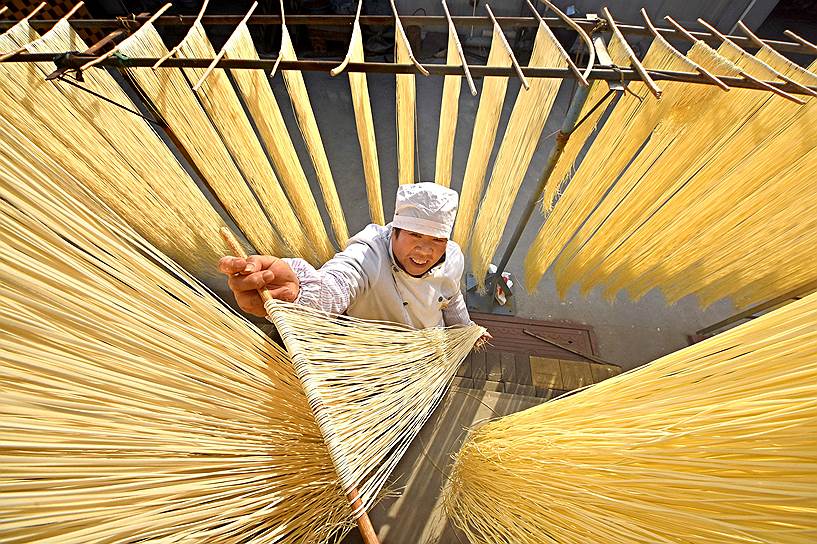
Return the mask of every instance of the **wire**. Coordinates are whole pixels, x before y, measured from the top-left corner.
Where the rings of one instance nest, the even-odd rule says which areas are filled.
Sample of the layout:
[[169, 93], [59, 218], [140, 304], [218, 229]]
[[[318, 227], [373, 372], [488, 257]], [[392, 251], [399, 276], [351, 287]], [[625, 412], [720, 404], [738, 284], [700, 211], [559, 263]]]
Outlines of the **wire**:
[[610, 89], [581, 119], [577, 122], [571, 130], [571, 134], [574, 131], [592, 115], [609, 97], [613, 95], [617, 91]]
[[58, 81], [65, 82], [90, 94], [105, 101], [142, 118], [160, 127], [165, 127], [164, 123], [155, 120], [144, 115], [137, 111], [131, 109], [112, 100], [65, 77], [60, 77], [55, 80]]

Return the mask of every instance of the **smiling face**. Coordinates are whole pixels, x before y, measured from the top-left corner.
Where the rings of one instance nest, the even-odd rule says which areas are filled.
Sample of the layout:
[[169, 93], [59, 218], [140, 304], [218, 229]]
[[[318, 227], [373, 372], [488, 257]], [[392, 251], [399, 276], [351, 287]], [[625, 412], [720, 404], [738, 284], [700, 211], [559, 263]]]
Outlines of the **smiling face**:
[[394, 229], [392, 237], [392, 249], [395, 259], [405, 271], [414, 276], [420, 276], [425, 273], [441, 259], [446, 250], [448, 240], [444, 238], [438, 238], [402, 229]]

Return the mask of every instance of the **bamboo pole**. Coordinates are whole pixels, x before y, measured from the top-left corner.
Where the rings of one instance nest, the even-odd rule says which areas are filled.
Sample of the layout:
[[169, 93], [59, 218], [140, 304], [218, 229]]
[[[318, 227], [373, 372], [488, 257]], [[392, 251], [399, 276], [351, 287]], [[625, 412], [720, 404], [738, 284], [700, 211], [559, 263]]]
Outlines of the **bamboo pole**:
[[[246, 69], [258, 69], [269, 70], [278, 63], [278, 70], [291, 70], [328, 72], [337, 66], [337, 61], [312, 60], [285, 61], [277, 59], [221, 59], [215, 68], [235, 70]], [[3, 62], [53, 62], [62, 68], [76, 69], [98, 57], [79, 53], [19, 53]], [[783, 81], [768, 81], [739, 77], [717, 76], [723, 83], [733, 88], [743, 88], [804, 95], [811, 94]], [[415, 73], [416, 68], [412, 65], [402, 65], [384, 62], [350, 63], [344, 69], [349, 72], [382, 73], [398, 74], [405, 73]], [[608, 68], [593, 68], [587, 76], [587, 80], [602, 80], [614, 82], [643, 81], [634, 69], [626, 67]], [[697, 72], [684, 72], [649, 69], [649, 73], [655, 81], [675, 81], [713, 85], [711, 80]], [[126, 59], [113, 57], [101, 61], [95, 66], [111, 66], [119, 68], [151, 67], [160, 59], [155, 57], [131, 57]], [[533, 78], [560, 78], [567, 79], [575, 77], [570, 68], [548, 68], [522, 67], [523, 75]], [[473, 77], [488, 77], [492, 76], [511, 77], [517, 74], [515, 69], [495, 66], [470, 66]], [[187, 59], [171, 58], [162, 64], [162, 68], [207, 68], [213, 59]], [[425, 68], [434, 76], [462, 75], [462, 65], [426, 64]], [[817, 90], [817, 86], [806, 86], [812, 90]]]
[[607, 7], [602, 7], [602, 13], [614, 35], [618, 37], [632, 64], [632, 65], [641, 77], [643, 81], [650, 91], [657, 99], [661, 99], [662, 91], [654, 82], [649, 73], [641, 63], [637, 57], [618, 26], [615, 22]]
[[512, 48], [496, 18], [490, 8], [486, 3], [485, 8], [494, 24], [494, 28], [501, 40], [503, 45], [509, 56], [516, 75], [519, 79], [526, 90], [529, 90], [529, 83], [522, 69], [517, 60]]
[[[380, 544], [377, 535], [366, 512], [362, 510], [356, 520], [359, 530], [363, 538], [365, 544]], [[220, 229], [220, 235], [230, 249], [234, 256], [244, 259], [247, 259], [247, 253], [227, 226]], [[362, 508], [362, 504], [357, 488], [351, 488], [346, 491], [348, 499], [354, 513]], [[259, 294], [264, 302], [272, 301], [273, 297], [267, 288], [263, 287], [258, 290]]]

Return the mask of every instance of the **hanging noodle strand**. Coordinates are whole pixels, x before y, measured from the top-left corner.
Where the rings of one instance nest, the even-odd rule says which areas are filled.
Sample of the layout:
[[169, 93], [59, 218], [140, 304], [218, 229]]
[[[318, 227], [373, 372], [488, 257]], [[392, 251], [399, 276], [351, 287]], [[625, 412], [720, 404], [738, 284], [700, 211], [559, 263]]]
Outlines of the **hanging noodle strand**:
[[[485, 274], [498, 245], [515, 199], [524, 179], [560, 86], [562, 79], [533, 78], [528, 89], [520, 89], [495, 161], [490, 181], [483, 197], [475, 223], [470, 247], [472, 271], [480, 287], [484, 284]], [[566, 66], [555, 37], [544, 22], [540, 21], [529, 65], [535, 67]]]
[[[313, 250], [281, 186], [229, 79], [225, 70], [215, 68], [204, 80], [196, 92], [207, 115], [257, 198], [287, 249], [281, 256], [290, 255], [301, 257], [314, 262]], [[200, 22], [196, 22], [176, 54], [181, 58], [213, 58], [216, 54]], [[205, 73], [205, 68], [183, 68], [191, 84], [199, 81]]]
[[[358, 137], [361, 153], [369, 207], [370, 217], [373, 222], [381, 225], [385, 224], [376, 138], [366, 75], [364, 72], [349, 72], [348, 74]], [[356, 62], [364, 62], [364, 54], [361, 29], [357, 19], [354, 24], [348, 54], [349, 61]]]
[[[143, 118], [63, 82], [46, 81], [45, 77], [56, 68], [52, 62], [36, 63], [0, 63], [0, 106], [5, 120], [24, 134], [37, 146], [60, 158], [61, 165], [113, 208], [154, 245], [201, 278], [211, 278], [216, 274], [212, 263], [226, 251], [221, 241], [205, 234], [225, 224], [153, 128]], [[0, 37], [0, 52], [25, 47], [32, 53], [50, 53], [88, 49], [67, 21], [61, 21], [40, 38], [27, 22], [20, 22]], [[138, 110], [125, 92], [106, 70], [91, 70], [85, 74], [83, 86], [133, 111]]]
[[[127, 72], [145, 95], [149, 98], [177, 137], [210, 188], [242, 231], [259, 252], [274, 255], [283, 253], [285, 249], [268, 219], [244, 179], [216, 129], [202, 107], [181, 70], [173, 68], [128, 68]], [[149, 57], [160, 58], [168, 52], [155, 27], [148, 23], [118, 45], [119, 51], [130, 57]]]
[[[474, 220], [476, 216], [491, 153], [494, 143], [507, 87], [508, 78], [501, 76], [484, 77], [481, 91], [479, 104], [474, 122], [471, 143], [460, 195], [458, 211], [452, 238], [465, 250], [470, 243]], [[511, 61], [498, 30], [494, 27], [487, 66], [507, 67], [511, 66]]]
[[48, 153], [0, 119], [0, 321], [2, 327], [0, 377], [0, 461], [3, 467], [0, 477], [0, 540], [6, 543], [80, 544], [90, 542], [184, 541], [282, 543], [335, 542], [352, 526], [350, 512], [327, 451], [287, 354], [256, 328], [224, 306], [203, 285], [145, 241], [89, 192]]
[[[302, 72], [297, 70], [283, 70], [282, 74], [291, 100], [297, 122], [313, 164], [335, 237], [336, 244], [344, 248], [349, 236], [347, 225], [334, 180]], [[298, 60], [287, 27], [282, 24], [282, 41], [280, 53], [281, 60]]]
[[[450, 188], [451, 182], [455, 135], [458, 116], [458, 110], [462, 76], [452, 76], [448, 75], [444, 79], [439, 128], [436, 151], [435, 182]], [[449, 29], [447, 57], [446, 64], [451, 65], [462, 65], [457, 49], [455, 30]]]

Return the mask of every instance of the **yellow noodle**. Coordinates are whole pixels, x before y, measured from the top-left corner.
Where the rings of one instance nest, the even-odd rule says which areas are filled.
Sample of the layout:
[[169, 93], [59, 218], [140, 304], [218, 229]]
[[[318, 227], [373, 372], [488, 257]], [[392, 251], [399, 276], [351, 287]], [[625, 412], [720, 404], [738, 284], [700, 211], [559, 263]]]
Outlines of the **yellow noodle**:
[[[384, 226], [385, 222], [382, 200], [380, 175], [374, 124], [369, 96], [366, 73], [362, 72], [348, 72], [358, 138], [361, 151], [371, 221]], [[365, 61], [360, 24], [356, 21], [354, 25], [349, 51], [350, 61], [361, 62]]]
[[0, 150], [0, 316], [3, 325], [0, 406], [0, 459], [3, 463], [0, 538], [5, 542], [35, 541], [53, 543], [140, 540], [287, 543], [335, 542], [347, 531], [353, 514], [344, 496], [350, 486], [359, 489], [366, 510], [374, 503], [388, 475], [438, 403], [458, 366], [485, 330], [478, 326], [414, 330], [398, 325], [334, 316], [292, 304], [273, 302], [267, 308], [293, 355], [293, 359], [216, 299], [193, 278], [143, 240], [47, 154], [12, 137]]
[[[619, 288], [629, 287], [631, 296], [638, 297], [654, 286], [663, 286], [672, 301], [713, 281], [729, 267], [716, 268], [714, 264], [726, 258], [736, 263], [745, 251], [756, 251], [769, 234], [758, 233], [759, 237], [740, 246], [734, 236], [726, 236], [724, 228], [756, 218], [758, 208], [772, 215], [777, 209], [770, 204], [780, 199], [772, 192], [765, 203], [757, 198], [758, 187], [767, 192], [776, 175], [790, 166], [815, 147], [815, 101], [802, 107], [778, 96], [756, 91], [734, 89], [728, 102], [701, 103], [707, 118], [715, 118], [728, 112], [732, 103], [741, 105], [723, 125], [734, 130], [718, 143], [710, 129], [706, 153], [700, 152], [701, 158], [691, 162], [683, 174], [676, 176], [683, 182], [676, 192], [673, 186], [658, 199], [658, 204], [665, 203], [605, 259], [602, 268], [598, 268], [590, 280], [608, 275], [607, 295], [612, 297]], [[778, 63], [776, 68], [807, 85], [817, 83], [817, 79], [803, 70]], [[698, 137], [697, 126], [691, 126], [678, 141], [676, 156], [685, 149], [694, 148]], [[745, 268], [740, 267], [740, 277], [733, 276], [726, 290], [716, 290], [722, 297], [751, 279]], [[790, 247], [778, 239], [780, 249], [765, 254], [762, 260], [767, 261], [777, 253]], [[630, 198], [640, 207], [651, 198], [635, 193]], [[658, 167], [654, 166], [646, 183], [655, 184]], [[753, 69], [752, 63], [735, 56], [748, 72]], [[762, 52], [759, 57], [774, 65], [775, 59]], [[737, 205], [747, 197], [756, 203], [751, 206]], [[754, 67], [756, 77], [770, 77], [768, 72], [760, 72]], [[753, 113], [748, 119], [741, 120], [741, 112]], [[750, 105], [759, 101], [762, 106], [755, 110]], [[778, 223], [769, 222], [768, 232]], [[705, 305], [713, 300], [705, 296]], [[796, 171], [787, 176], [798, 177]], [[747, 232], [741, 227], [738, 234]], [[705, 263], [697, 268], [696, 262]]]
[[[817, 264], [814, 258], [813, 241], [811, 241], [811, 247], [803, 247], [799, 254], [790, 257], [788, 262], [784, 261], [779, 261], [780, 268], [758, 280], [746, 284], [738, 291], [730, 290], [729, 294], [737, 308], [744, 308], [761, 302], [765, 302], [779, 296], [783, 293], [797, 289], [802, 289], [805, 285], [814, 283], [815, 277], [814, 271]], [[717, 293], [711, 297], [713, 301], [722, 297], [722, 293]], [[707, 300], [700, 296], [703, 300], [702, 304], [706, 304]]]
[[[572, 133], [549, 178], [543, 196], [543, 208], [546, 213], [551, 209], [560, 195], [564, 184], [574, 172], [575, 164], [579, 154], [584, 147], [588, 139], [595, 130], [598, 122], [610, 104], [604, 103], [591, 113], [592, 109], [603, 99], [609, 90], [608, 82], [601, 80], [591, 81], [591, 88], [578, 119], [586, 119]], [[612, 39], [608, 46], [608, 52], [614, 64], [619, 66], [626, 63], [628, 57], [621, 44], [617, 39]]]
[[[315, 169], [325, 205], [327, 209], [337, 245], [345, 247], [349, 235], [343, 211], [315, 117], [302, 73], [295, 70], [283, 70], [282, 72], [295, 114], [299, 126]], [[286, 27], [282, 25], [282, 42], [280, 54], [282, 60], [298, 60]]]
[[[459, 206], [452, 238], [465, 250], [471, 240], [472, 229], [483, 187], [484, 180], [495, 139], [508, 81], [508, 77], [491, 76], [483, 78], [480, 100], [473, 126], [472, 138], [459, 201]], [[501, 37], [495, 27], [486, 66], [507, 67], [511, 66], [511, 59], [504, 47]]]
[[[285, 246], [285, 253], [279, 256], [297, 256], [315, 262], [313, 251], [301, 225], [295, 215], [264, 151], [227, 75], [224, 70], [216, 68], [208, 76], [196, 92], [205, 111], [250, 187], [253, 191]], [[190, 30], [177, 53], [178, 58], [213, 58], [216, 54], [199, 21]], [[183, 68], [189, 80], [193, 85], [205, 74], [206, 68]]]
[[716, 254], [692, 267], [687, 266], [684, 277], [662, 287], [672, 301], [690, 292], [697, 292], [701, 297], [702, 304], [706, 305], [737, 290], [746, 288], [755, 282], [765, 283], [770, 278], [779, 280], [779, 291], [770, 294], [761, 289], [754, 298], [743, 293], [744, 302], [758, 302], [791, 289], [814, 278], [815, 213], [817, 206], [814, 177], [817, 172], [817, 148], [792, 163], [785, 171], [768, 179], [755, 191], [737, 205], [731, 202], [725, 219], [708, 231], [705, 241], [714, 238], [713, 244], [722, 251], [729, 249], [728, 258]]
[[195, 279], [153, 248], [89, 193], [49, 155], [13, 139], [0, 148], [0, 321], [3, 329], [0, 404], [0, 489], [0, 539], [4, 542], [78, 543], [151, 541], [293, 543], [336, 541], [350, 526], [350, 510], [288, 355], [248, 322], [234, 314]]
[[387, 477], [440, 401], [458, 366], [485, 330], [476, 326], [414, 330], [399, 324], [361, 320], [344, 316], [333, 316], [305, 307], [272, 300], [265, 305], [268, 313], [283, 338], [305, 390], [344, 489], [357, 488], [365, 511], [373, 504]]
[[[775, 96], [737, 135], [730, 147], [730, 153], [736, 153], [735, 147], [744, 150], [745, 156], [738, 154], [738, 162], [730, 155], [721, 160], [712, 161], [694, 175], [673, 200], [681, 203], [686, 213], [677, 215], [662, 207], [652, 220], [662, 222], [663, 227], [653, 229], [654, 236], [639, 246], [637, 251], [630, 254], [628, 264], [609, 263], [611, 267], [618, 266], [609, 279], [608, 291], [627, 286], [632, 296], [642, 296], [645, 285], [655, 285], [657, 281], [653, 275], [655, 266], [667, 269], [670, 255], [683, 247], [688, 256], [692, 258], [688, 244], [694, 241], [721, 219], [733, 204], [752, 192], [769, 177], [813, 147], [816, 129], [805, 124], [806, 117], [798, 114], [799, 106]], [[760, 140], [755, 147], [740, 142], [740, 138]], [[794, 140], [779, 137], [788, 131], [800, 136]], [[767, 127], [757, 125], [764, 117], [772, 124]], [[627, 241], [630, 247], [639, 243], [637, 239]], [[618, 251], [627, 251], [623, 245]], [[778, 160], [767, 161], [771, 156]]]
[[457, 456], [444, 499], [449, 516], [474, 543], [512, 542], [517, 543], [614, 544], [694, 542], [707, 543], [764, 542], [803, 544], [814, 542], [817, 513], [816, 462], [817, 435], [812, 431], [817, 421], [817, 295], [812, 295], [747, 324], [566, 397], [491, 422], [473, 430]]
[[[311, 241], [318, 260], [316, 264], [324, 262], [334, 256], [334, 249], [322, 220], [318, 206], [298, 157], [267, 76], [263, 70], [253, 70], [239, 69], [230, 72], [257, 128], [261, 139], [274, 164], [294, 210], [303, 226], [305, 236]], [[242, 23], [236, 30], [234, 36], [226, 46], [228, 58], [257, 60], [259, 58], [246, 23]]]
[[[798, 228], [803, 225], [802, 216], [793, 212], [793, 206], [814, 205], [810, 197], [812, 164], [817, 156], [813, 150], [787, 166], [777, 165], [767, 173], [758, 170], [750, 163], [729, 173], [719, 190], [714, 192], [714, 196], [702, 195], [701, 200], [709, 205], [710, 218], [704, 217], [705, 223], [697, 233], [681, 236], [675, 232], [684, 253], [669, 255], [657, 273], [672, 280], [663, 283], [662, 288], [670, 300], [676, 300], [682, 296], [730, 275], [729, 289], [739, 289], [745, 280], [752, 259], [759, 264], [766, 263], [777, 256], [790, 255], [793, 248], [786, 244], [785, 237], [792, 235], [791, 228]], [[715, 196], [729, 204], [727, 210], [710, 203]], [[640, 281], [632, 284], [636, 289], [633, 294], [640, 294], [645, 290]], [[655, 281], [655, 272], [651, 271], [646, 281]], [[759, 231], [750, 229], [757, 224]]]
[[[174, 68], [128, 68], [128, 72], [147, 97], [152, 101], [179, 140], [208, 185], [218, 197], [221, 203], [257, 250], [269, 254], [280, 254], [284, 249], [273, 228], [257, 202], [207, 115], [200, 105], [181, 71]], [[153, 24], [145, 24], [134, 34], [119, 44], [119, 52], [132, 57], [161, 57], [168, 52]]]
[[[491, 178], [481, 203], [474, 227], [471, 245], [471, 266], [478, 283], [482, 287], [489, 264], [499, 243], [518, 191], [522, 184], [560, 86], [562, 79], [532, 78], [529, 89], [520, 89], [493, 167]], [[540, 21], [529, 66], [536, 67], [556, 67], [565, 65], [555, 38], [549, 28]]]
[[[658, 122], [659, 105], [643, 83], [631, 82], [628, 86], [631, 92], [625, 93], [619, 100], [585, 156], [579, 168], [548, 216], [530, 248], [525, 260], [525, 282], [528, 289], [532, 291], [544, 273], [627, 164]], [[678, 60], [662, 46], [653, 42], [644, 60], [644, 64], [658, 69], [666, 63], [673, 66]]]
[[[761, 200], [757, 200], [757, 187], [769, 188], [768, 181], [776, 181], [777, 175], [792, 167], [809, 168], [809, 164], [801, 160], [813, 152], [815, 146], [817, 110], [817, 101], [809, 98], [806, 106], [800, 107], [778, 97], [774, 97], [772, 103], [779, 113], [778, 124], [762, 135], [767, 137], [751, 156], [742, 161], [722, 179], [718, 178], [717, 186], [726, 188], [729, 192], [727, 197], [717, 201], [723, 208], [713, 207], [720, 212], [715, 219], [726, 218], [740, 208], [727, 205], [739, 198], [752, 198], [759, 209], [766, 209], [767, 205]], [[793, 180], [799, 175], [806, 175], [803, 181], [807, 183], [812, 179], [805, 170], [799, 174], [795, 171], [784, 174], [792, 178], [792, 187], [781, 186], [781, 193], [771, 193], [777, 202], [782, 198], [790, 197], [798, 200], [812, 194], [799, 186], [803, 184]], [[799, 69], [788, 72], [789, 76], [804, 83], [815, 84], [815, 77]], [[695, 244], [688, 249], [698, 256], [708, 247]], [[783, 241], [777, 251], [784, 251], [790, 248]], [[798, 221], [797, 215], [791, 215], [792, 221]], [[711, 232], [717, 236], [718, 229], [712, 228]], [[750, 218], [753, 214], [750, 208], [746, 212]], [[769, 211], [774, 213], [775, 209], [770, 207]], [[777, 66], [784, 72], [785, 67]], [[742, 222], [747, 216], [742, 219], [734, 219]], [[765, 60], [774, 62], [774, 58]], [[773, 255], [768, 254], [766, 260]], [[815, 61], [812, 70], [817, 65]]]
[[[397, 156], [398, 180], [399, 184], [407, 184], [415, 182], [414, 164], [415, 160], [415, 123], [416, 97], [415, 78], [414, 74], [397, 74], [396, 78]], [[399, 32], [395, 32], [395, 63], [406, 64], [411, 62], [409, 49]]]
[[[658, 108], [655, 128], [646, 143], [600, 203], [562, 252], [555, 266], [558, 292], [563, 296], [568, 288], [586, 273], [591, 274], [583, 285], [585, 291], [597, 283], [608, 266], [605, 259], [622, 241], [628, 228], [637, 227], [661, 206], [663, 193], [674, 194], [689, 176], [684, 176], [684, 172], [693, 173], [720, 151], [768, 99], [769, 95], [748, 90], [725, 93], [715, 86], [668, 82]], [[689, 63], [682, 57], [675, 57], [675, 62], [661, 62], [661, 67], [673, 70], [690, 70]], [[666, 55], [673, 56], [673, 52], [663, 39], [657, 38], [654, 45], [664, 48]], [[693, 58], [700, 53], [691, 51]]]
[[[62, 165], [102, 198], [150, 241], [192, 272], [203, 278], [216, 276], [215, 259], [224, 252], [222, 242], [205, 234], [222, 226], [223, 222], [167, 147], [144, 119], [67, 84], [44, 81], [45, 76], [56, 68], [53, 63], [5, 63], [0, 66], [0, 101], [4, 119], [21, 132], [12, 136], [13, 127], [6, 125], [2, 132], [5, 138], [25, 138], [32, 147], [37, 147], [60, 159]], [[88, 48], [64, 20], [27, 49], [32, 52], [61, 52]], [[114, 79], [105, 70], [91, 70], [85, 76], [84, 86], [132, 110], [137, 108]], [[25, 21], [0, 37], [0, 51], [17, 48], [39, 37]]]
[[[641, 255], [633, 256], [634, 262], [614, 277], [617, 286], [628, 286], [632, 296], [638, 297], [654, 285], [661, 284], [668, 288], [677, 282], [701, 277], [682, 272], [713, 251], [722, 252], [731, 245], [731, 239], [723, 237], [729, 225], [750, 218], [760, 209], [765, 210], [767, 205], [756, 198], [757, 188], [762, 187], [814, 148], [816, 134], [814, 100], [787, 124], [784, 116], [779, 117], [780, 125], [772, 132], [772, 136], [728, 172], [715, 176], [708, 171], [700, 172], [693, 181], [702, 180], [702, 188], [683, 196], [692, 201], [686, 214], [674, 221], [671, 229], [661, 232], [656, 244], [668, 238], [674, 240], [671, 247], [651, 246], [644, 247]], [[803, 189], [794, 189], [793, 198], [801, 198]], [[747, 207], [741, 203], [750, 197], [754, 203]], [[737, 259], [738, 253], [732, 249], [725, 250]], [[781, 243], [778, 250], [788, 249]], [[702, 281], [709, 281], [710, 276], [705, 276]], [[797, 105], [788, 103], [783, 105], [789, 107]], [[737, 288], [741, 285], [736, 282], [732, 287]], [[673, 298], [684, 295], [674, 294]]]
[[[447, 187], [451, 184], [454, 143], [458, 114], [459, 99], [461, 86], [461, 76], [445, 76], [444, 81], [440, 117], [440, 121], [436, 151], [435, 182]], [[447, 57], [446, 64], [451, 65], [462, 65], [461, 60], [457, 51], [455, 34], [449, 29]]]

